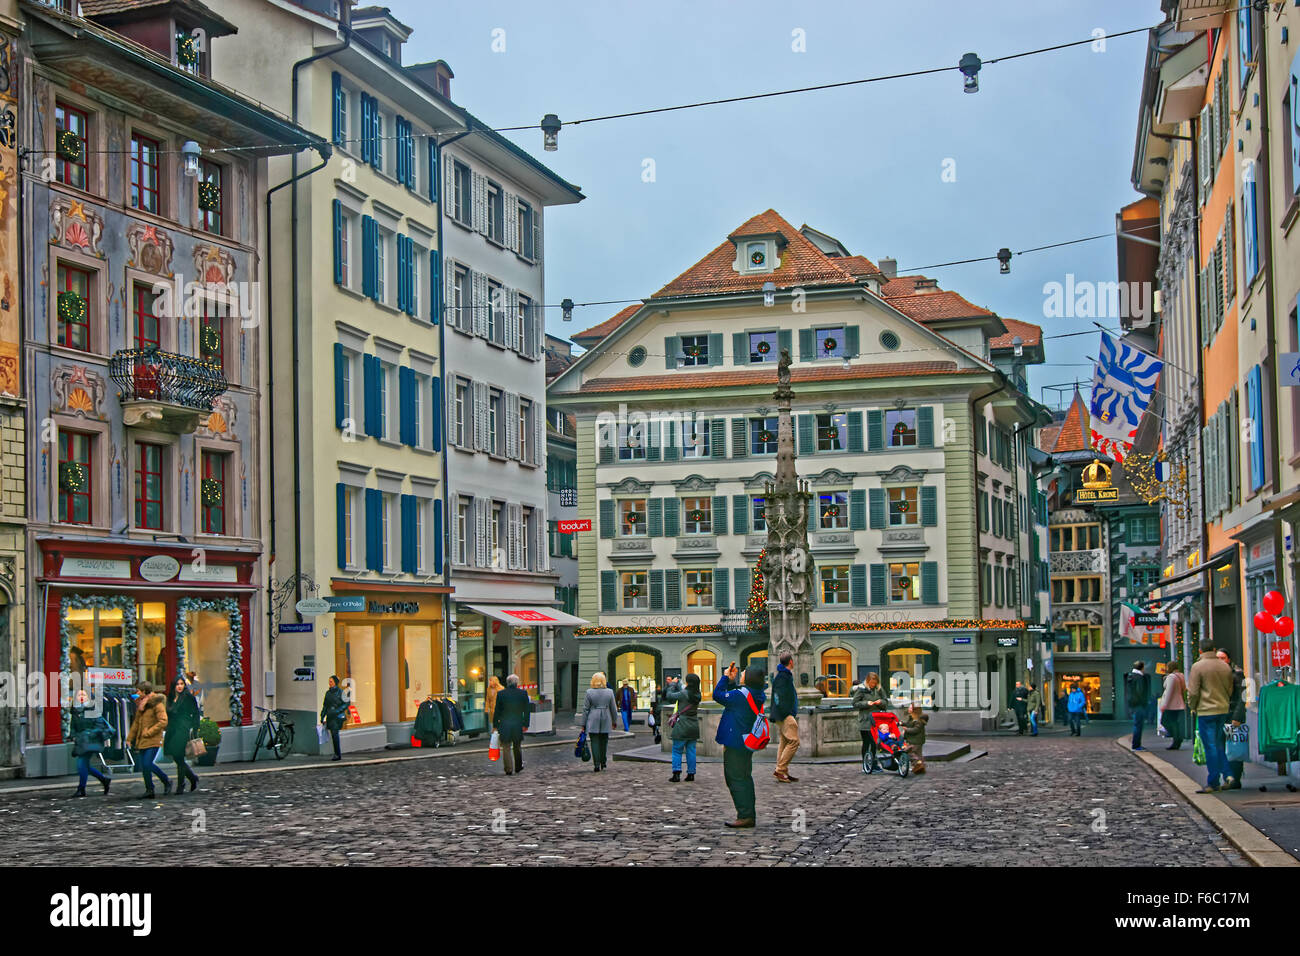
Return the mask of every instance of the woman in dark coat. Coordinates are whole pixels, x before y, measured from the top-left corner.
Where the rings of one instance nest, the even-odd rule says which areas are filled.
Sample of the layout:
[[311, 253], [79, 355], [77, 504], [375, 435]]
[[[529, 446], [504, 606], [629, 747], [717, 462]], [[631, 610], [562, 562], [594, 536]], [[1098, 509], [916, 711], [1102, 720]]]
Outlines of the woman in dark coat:
[[172, 759], [177, 769], [177, 795], [184, 793], [187, 779], [192, 791], [197, 791], [198, 778], [186, 762], [186, 750], [189, 740], [197, 733], [200, 716], [198, 705], [183, 676], [178, 675], [168, 693], [166, 706], [168, 718], [163, 744], [163, 755]]
[[102, 752], [104, 741], [112, 735], [113, 731], [103, 716], [92, 717], [87, 714], [88, 695], [84, 690], [77, 693], [77, 705], [71, 709], [71, 732], [74, 740], [73, 753], [77, 760], [78, 784], [74, 797], [84, 797], [88, 775], [93, 775], [101, 782], [104, 794], [108, 794], [112, 778], [102, 773], [91, 764], [94, 756]]
[[341, 688], [339, 678], [332, 674], [329, 679], [329, 687], [324, 696], [320, 717], [321, 721], [330, 733], [333, 746], [333, 761], [341, 760], [341, 750], [340, 733], [346, 718], [348, 707]]
[[676, 714], [670, 719], [670, 735], [672, 742], [672, 775], [669, 782], [681, 782], [682, 754], [686, 755], [687, 772], [686, 781], [691, 782], [695, 779], [697, 742], [700, 738], [699, 707], [702, 700], [699, 674], [690, 671], [685, 677], [685, 686], [676, 678], [670, 678], [664, 692], [664, 700], [677, 702]]

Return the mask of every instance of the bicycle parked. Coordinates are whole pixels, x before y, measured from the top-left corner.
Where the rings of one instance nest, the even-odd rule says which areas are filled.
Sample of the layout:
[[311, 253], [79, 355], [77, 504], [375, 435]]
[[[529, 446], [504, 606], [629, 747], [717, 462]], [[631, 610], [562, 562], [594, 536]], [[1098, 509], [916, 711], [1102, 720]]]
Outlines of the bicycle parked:
[[286, 712], [278, 709], [271, 710], [255, 705], [255, 709], [266, 714], [259, 729], [252, 757], [254, 761], [263, 746], [274, 753], [277, 759], [283, 759], [292, 749], [294, 734], [294, 725], [288, 718]]

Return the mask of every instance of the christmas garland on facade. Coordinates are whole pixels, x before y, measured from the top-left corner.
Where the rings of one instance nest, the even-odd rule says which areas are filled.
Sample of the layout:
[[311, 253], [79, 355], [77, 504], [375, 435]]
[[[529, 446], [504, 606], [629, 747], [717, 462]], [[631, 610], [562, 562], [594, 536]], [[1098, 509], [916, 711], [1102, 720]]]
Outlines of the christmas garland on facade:
[[229, 623], [229, 633], [227, 643], [227, 663], [230, 698], [231, 726], [242, 725], [243, 708], [244, 678], [242, 667], [242, 616], [237, 599], [230, 597], [208, 600], [186, 597], [177, 601], [176, 641], [178, 672], [185, 673], [185, 653], [186, 639], [193, 632], [189, 612], [211, 612], [227, 614]]
[[[1025, 629], [1025, 621], [975, 620], [908, 621], [904, 622], [827, 622], [810, 624], [810, 632], [874, 632], [968, 630], [1007, 630], [1020, 631]], [[594, 626], [575, 628], [574, 635], [580, 637], [636, 635], [663, 636], [721, 633], [720, 625], [691, 625], [651, 627], [619, 626]]]
[[[123, 618], [123, 634], [122, 655], [124, 666], [135, 672], [137, 664], [137, 632], [136, 603], [134, 597], [123, 595], [67, 594], [60, 601], [60, 674], [71, 675], [70, 651], [72, 643], [72, 625], [68, 618], [68, 610], [121, 610]], [[71, 735], [70, 728], [71, 714], [69, 708], [62, 708], [62, 738], [69, 739]], [[89, 666], [97, 666], [93, 662], [87, 662]]]

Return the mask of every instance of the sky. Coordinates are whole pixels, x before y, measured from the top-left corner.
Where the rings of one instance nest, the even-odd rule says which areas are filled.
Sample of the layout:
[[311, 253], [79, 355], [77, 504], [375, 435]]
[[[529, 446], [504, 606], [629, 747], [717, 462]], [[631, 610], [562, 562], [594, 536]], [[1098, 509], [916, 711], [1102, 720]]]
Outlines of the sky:
[[[546, 296], [548, 303], [635, 299], [649, 295], [715, 247], [749, 217], [772, 207], [797, 227], [805, 222], [841, 240], [853, 254], [898, 260], [901, 275], [916, 267], [1113, 232], [1117, 211], [1139, 197], [1130, 182], [1146, 33], [984, 66], [978, 94], [966, 95], [955, 72], [562, 128], [556, 152], [544, 153], [538, 129], [507, 134], [587, 195], [583, 202], [546, 210]], [[406, 63], [445, 59], [454, 72], [452, 99], [495, 127], [536, 123], [549, 111], [565, 120], [952, 65], [967, 51], [989, 58], [1156, 24], [1161, 19], [1159, 0], [836, 0], [814, 0], [798, 5], [767, 0], [477, 2], [469, 5], [388, 0], [393, 14], [414, 29], [403, 54]], [[1014, 258], [1009, 276], [992, 261], [928, 270], [942, 285], [999, 314], [1043, 325], [1045, 336], [1093, 328], [1091, 319], [1045, 318], [1045, 283], [1116, 280], [1116, 241], [1109, 238]], [[1083, 336], [1047, 341], [1047, 364], [1030, 370], [1032, 395], [1050, 405], [1068, 403], [1069, 393], [1042, 388], [1090, 378], [1097, 340]], [[577, 308], [571, 323], [548, 309], [548, 331], [565, 337], [603, 321], [621, 307], [610, 305]]]

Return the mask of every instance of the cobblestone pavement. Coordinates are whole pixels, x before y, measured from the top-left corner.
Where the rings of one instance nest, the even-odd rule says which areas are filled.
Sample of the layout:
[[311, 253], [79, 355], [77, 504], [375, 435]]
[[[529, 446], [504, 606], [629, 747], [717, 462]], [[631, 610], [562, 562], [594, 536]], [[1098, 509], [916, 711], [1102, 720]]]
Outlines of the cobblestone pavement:
[[[91, 779], [88, 798], [72, 800], [63, 792], [0, 796], [0, 832], [7, 864], [404, 864], [842, 864], [873, 863], [1012, 865], [1153, 865], [1220, 866], [1244, 863], [1219, 835], [1153, 772], [1106, 738], [971, 738], [989, 756], [963, 764], [934, 764], [920, 777], [864, 776], [855, 765], [795, 765], [798, 785], [777, 784], [766, 767], [756, 768], [759, 827], [733, 833], [720, 825], [733, 815], [720, 764], [702, 764], [696, 783], [670, 785], [666, 765], [615, 761], [598, 775], [563, 746], [525, 750], [523, 774], [508, 778], [479, 752], [392, 763], [207, 778], [198, 793], [142, 801], [139, 778], [119, 778], [106, 800]], [[645, 732], [611, 746], [616, 751], [648, 743]]]

